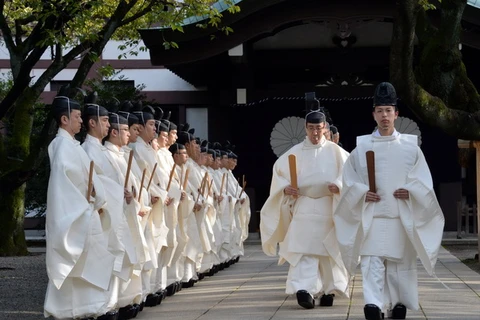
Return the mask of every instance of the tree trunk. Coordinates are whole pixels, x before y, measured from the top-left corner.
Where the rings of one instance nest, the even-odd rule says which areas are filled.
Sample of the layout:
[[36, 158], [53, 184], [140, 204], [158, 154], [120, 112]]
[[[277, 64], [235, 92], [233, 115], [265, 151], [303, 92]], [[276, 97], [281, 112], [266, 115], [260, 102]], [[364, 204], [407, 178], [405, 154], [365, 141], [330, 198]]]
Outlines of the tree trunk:
[[23, 185], [9, 193], [0, 193], [0, 221], [2, 221], [2, 230], [0, 233], [0, 256], [11, 256], [26, 255], [28, 254], [25, 237], [23, 221], [24, 221], [24, 207], [25, 185]]
[[25, 183], [18, 180], [25, 181], [25, 177], [22, 176], [25, 169], [23, 166], [30, 153], [30, 143], [33, 121], [33, 113], [34, 103], [40, 95], [27, 88], [23, 93], [21, 98], [16, 102], [13, 124], [12, 138], [6, 143], [2, 160], [6, 160], [7, 165], [2, 168], [5, 172], [13, 172], [17, 171], [21, 173], [16, 182], [3, 176], [1, 180], [2, 188], [2, 192], [0, 192], [0, 220], [2, 223], [2, 230], [0, 237], [0, 255], [23, 255], [28, 254], [23, 226], [25, 209], [24, 205], [25, 193]]
[[[442, 1], [442, 25], [433, 37], [422, 36], [421, 31], [426, 29], [426, 25], [419, 25], [419, 38], [421, 42], [422, 56], [416, 74], [413, 68], [413, 54], [418, 14], [422, 9], [417, 0], [397, 0], [396, 4], [397, 8], [393, 30], [390, 60], [390, 77], [392, 82], [396, 87], [400, 98], [415, 114], [422, 121], [434, 127], [438, 127], [448, 134], [461, 139], [472, 140], [480, 140], [480, 127], [479, 96], [467, 76], [458, 47], [458, 36], [460, 21], [464, 6], [461, 1], [451, 0]], [[427, 39], [428, 43], [423, 43], [422, 39]]]

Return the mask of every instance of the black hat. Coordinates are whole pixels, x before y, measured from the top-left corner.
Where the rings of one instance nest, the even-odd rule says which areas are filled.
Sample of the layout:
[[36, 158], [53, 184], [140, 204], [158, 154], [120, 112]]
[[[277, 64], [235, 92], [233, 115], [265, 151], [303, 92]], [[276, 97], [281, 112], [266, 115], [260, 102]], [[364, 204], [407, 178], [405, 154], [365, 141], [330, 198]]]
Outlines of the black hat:
[[159, 120], [160, 121], [163, 117], [164, 113], [162, 109], [159, 107], [152, 108], [151, 106], [146, 106], [146, 108], [150, 108], [148, 109], [153, 110], [153, 115], [154, 113], [155, 120]]
[[[200, 151], [202, 153], [207, 153], [208, 149], [209, 149], [208, 146], [208, 141], [206, 140], [202, 140], [200, 146], [201, 144]], [[197, 138], [197, 144], [199, 139], [200, 138]]]
[[164, 119], [162, 120], [161, 120], [167, 127], [169, 131], [176, 130], [178, 130], [177, 125], [170, 121], [165, 119]]
[[396, 91], [394, 87], [391, 83], [387, 82], [382, 82], [376, 87], [374, 96], [373, 101], [373, 107], [380, 106], [396, 106], [397, 104], [397, 96]]
[[109, 112], [108, 111], [105, 107], [101, 106], [96, 103], [97, 101], [98, 96], [97, 92], [91, 92], [84, 100], [85, 105], [84, 108], [84, 116], [99, 116], [97, 117], [105, 116], [109, 116]]
[[336, 126], [331, 125], [330, 127], [330, 131], [334, 134], [337, 134], [338, 132], [338, 130]]
[[209, 149], [208, 148], [207, 153], [212, 155], [213, 157], [214, 160], [217, 156], [217, 154], [214, 149]]
[[324, 122], [326, 122], [326, 118], [324, 113], [323, 113], [318, 110], [313, 110], [308, 113], [307, 114], [305, 118], [306, 123], [310, 123], [317, 124]]
[[156, 132], [158, 133], [163, 132], [167, 132], [167, 133], [169, 132], [168, 128], [163, 122], [159, 120], [155, 120]]
[[181, 131], [177, 133], [178, 137], [177, 142], [184, 145], [191, 142], [191, 141], [195, 140], [195, 137], [191, 134], [185, 131]]
[[116, 113], [110, 113], [109, 116], [109, 123], [113, 126], [111, 127], [116, 126], [116, 129], [120, 128], [119, 127], [119, 125], [128, 125], [129, 123], [127, 119], [121, 115], [120, 115]]
[[176, 143], [172, 144], [169, 148], [169, 150], [172, 154], [176, 154], [179, 150], [183, 150], [187, 148], [182, 144], [178, 143]]
[[238, 159], [238, 156], [233, 152], [228, 152], [227, 157], [230, 159]]
[[118, 111], [118, 114], [127, 119], [129, 127], [133, 125], [133, 124], [137, 124], [139, 123], [139, 119], [138, 118], [135, 114], [124, 111]]
[[54, 115], [58, 115], [66, 113], [71, 113], [71, 110], [81, 110], [81, 108], [80, 103], [65, 96], [61, 95], [57, 95], [54, 99], [52, 103], [52, 108]]
[[138, 111], [134, 111], [133, 114], [136, 115], [139, 120], [139, 124], [145, 126], [148, 120], [154, 120], [154, 115], [150, 112]]

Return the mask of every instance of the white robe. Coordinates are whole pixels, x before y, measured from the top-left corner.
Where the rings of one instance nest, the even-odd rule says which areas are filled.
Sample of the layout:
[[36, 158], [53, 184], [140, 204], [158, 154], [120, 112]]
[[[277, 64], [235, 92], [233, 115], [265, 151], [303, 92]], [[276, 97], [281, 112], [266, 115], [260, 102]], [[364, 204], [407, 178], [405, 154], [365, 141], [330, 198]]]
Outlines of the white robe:
[[108, 311], [108, 304], [110, 297], [107, 290], [109, 286], [113, 270], [115, 257], [108, 251], [108, 237], [110, 230], [102, 225], [98, 211], [106, 204], [105, 191], [97, 175], [93, 172], [93, 185], [95, 189], [96, 196], [93, 203], [89, 203], [86, 198], [88, 184], [90, 159], [74, 138], [67, 132], [60, 128], [56, 137], [50, 144], [48, 148], [51, 170], [47, 194], [46, 233], [46, 264], [49, 280], [45, 299], [44, 310], [45, 317], [52, 316], [60, 319], [92, 316], [96, 317]]
[[190, 157], [187, 161], [186, 165], [189, 170], [189, 177], [188, 177], [190, 192], [195, 201], [196, 201], [203, 206], [200, 210], [195, 212], [195, 216], [203, 250], [203, 252], [197, 259], [197, 271], [201, 273], [208, 271], [212, 267], [215, 260], [213, 250], [214, 242], [212, 241], [214, 237], [212, 228], [211, 228], [209, 216], [211, 216], [211, 212], [212, 208], [209, 204], [205, 202], [205, 199], [201, 193], [199, 196], [199, 193], [202, 181], [205, 175], [205, 171], [195, 162]]
[[110, 304], [111, 308], [123, 307], [125, 305], [118, 305], [118, 295], [120, 290], [121, 282], [128, 282], [133, 272], [133, 267], [137, 261], [135, 245], [124, 213], [124, 193], [123, 184], [118, 182], [121, 178], [121, 173], [115, 161], [109, 158], [106, 147], [102, 145], [98, 139], [88, 134], [87, 135], [82, 147], [90, 158], [95, 164], [95, 170], [104, 185], [108, 199], [108, 203], [105, 211], [102, 215], [110, 217], [112, 230], [109, 242], [110, 251], [116, 256], [114, 274], [117, 278], [111, 279], [114, 281], [111, 286], [112, 296]]
[[[360, 255], [381, 257], [390, 261], [399, 262], [408, 256], [412, 256], [411, 251], [415, 251], [428, 273], [433, 274], [443, 234], [444, 218], [434, 193], [431, 175], [423, 154], [417, 144], [417, 136], [403, 134], [381, 137], [373, 134], [357, 137], [357, 147], [352, 153], [344, 166], [342, 195], [334, 215], [335, 226], [342, 256], [348, 271], [354, 273], [358, 264]], [[368, 176], [365, 153], [370, 150], [375, 151], [375, 171], [377, 192], [381, 199], [378, 203], [364, 202], [368, 189]], [[393, 197], [393, 192], [401, 187], [409, 191], [409, 200], [400, 200]], [[419, 304], [414, 301], [402, 301], [408, 308], [417, 309]], [[411, 294], [415, 296], [417, 283], [409, 283]]]
[[[178, 207], [180, 203], [181, 192], [178, 178], [174, 172], [174, 174], [170, 183], [169, 196], [174, 199], [172, 204], [164, 209], [166, 210], [165, 218], [166, 226], [170, 229], [167, 238], [168, 248], [164, 249], [163, 256], [167, 270], [167, 286], [181, 279], [179, 267], [177, 264], [183, 250], [184, 243], [179, 243], [181, 240], [178, 235], [179, 231], [178, 222]], [[156, 153], [159, 170], [162, 170], [164, 176], [168, 177], [167, 184], [174, 165], [173, 157], [170, 151], [166, 148], [160, 148]]]
[[[166, 189], [168, 181], [168, 177], [163, 171], [158, 168], [156, 153], [152, 147], [139, 136], [136, 142], [129, 145], [134, 151], [135, 158], [141, 170], [146, 170], [146, 176], [144, 182], [144, 186], [148, 186], [149, 179], [153, 174], [152, 182], [148, 190], [152, 195], [161, 198], [152, 207], [149, 217], [150, 221], [148, 224], [152, 226], [151, 231], [145, 236], [153, 238], [155, 250], [157, 257], [157, 271], [152, 270], [151, 279], [151, 292], [156, 292], [165, 289], [167, 285], [166, 262], [161, 251], [168, 247], [168, 238], [169, 229], [166, 225], [166, 221], [165, 216], [166, 212], [164, 203], [168, 195]], [[152, 173], [156, 163], [157, 169]]]
[[[139, 187], [140, 183], [132, 172], [130, 172], [127, 184], [127, 189], [131, 191], [135, 191], [134, 197], [130, 204], [124, 203], [124, 210], [125, 220], [128, 225], [130, 233], [132, 238], [136, 256], [136, 261], [132, 265], [133, 270], [129, 280], [121, 283], [119, 294], [119, 306], [122, 307], [135, 303], [142, 303], [142, 282], [140, 277], [143, 266], [146, 261], [148, 255], [149, 257], [148, 248], [144, 235], [144, 230], [138, 215], [142, 208], [142, 204], [138, 202], [138, 190], [144, 191], [144, 189]], [[112, 174], [111, 178], [121, 185], [125, 185], [126, 173], [127, 173], [128, 163], [125, 157], [123, 150], [110, 142], [106, 141], [104, 145], [106, 149], [108, 159], [111, 163], [112, 167], [116, 169]]]
[[[137, 215], [141, 230], [143, 249], [145, 256], [145, 260], [142, 266], [141, 272], [142, 288], [142, 300], [143, 302], [148, 294], [152, 293], [150, 281], [152, 271], [157, 268], [157, 255], [153, 235], [153, 230], [154, 228], [151, 216], [151, 198], [145, 187], [140, 186], [141, 182], [142, 172], [135, 158], [133, 156], [131, 167], [131, 173], [132, 178], [129, 179], [134, 187], [136, 202], [134, 203], [139, 205], [139, 210], [145, 213], [143, 216]], [[124, 152], [124, 157], [127, 164], [131, 153], [133, 150], [127, 146], [121, 147]], [[142, 190], [142, 195], [139, 203], [138, 201], [139, 193], [138, 190]]]
[[[358, 137], [357, 148], [353, 151], [344, 168], [342, 197], [334, 215], [337, 234], [347, 269], [351, 271], [355, 270], [361, 250], [370, 250], [362, 245], [367, 238], [374, 218], [390, 218], [394, 216], [398, 216], [423, 265], [429, 274], [433, 274], [434, 269], [443, 234], [444, 218], [434, 193], [431, 175], [423, 154], [417, 144], [417, 136], [403, 134], [396, 137], [389, 137], [381, 138], [370, 135]], [[365, 151], [374, 150], [376, 159], [376, 181], [378, 193], [382, 200], [377, 203], [368, 203], [364, 201], [368, 186], [368, 176], [366, 168]], [[410, 196], [409, 200], [398, 200], [393, 197], [393, 191], [402, 187], [409, 191]], [[404, 244], [394, 243], [393, 247]]]
[[[302, 143], [297, 144], [279, 158], [274, 165], [270, 195], [262, 208], [260, 225], [263, 251], [268, 255], [275, 257], [277, 244], [280, 244], [279, 257], [279, 265], [286, 261], [290, 264], [292, 273], [298, 274], [299, 278], [289, 276], [287, 283], [287, 293], [291, 293], [293, 287], [297, 290], [304, 289], [315, 295], [321, 292], [329, 293], [335, 291], [348, 297], [348, 277], [341, 257], [336, 238], [333, 222], [334, 199], [340, 196], [329, 192], [328, 184], [333, 183], [342, 189], [341, 179], [342, 169], [347, 156], [346, 152], [335, 144], [322, 138], [319, 144], [313, 145], [307, 137]], [[332, 270], [332, 275], [319, 280], [318, 285], [312, 285], [311, 279], [302, 279], [301, 273], [295, 273], [294, 269], [299, 263], [312, 265], [312, 261], [307, 261], [304, 257], [327, 257], [319, 260], [320, 269]], [[289, 154], [295, 154], [297, 162], [297, 176], [299, 195], [297, 199], [284, 195], [284, 189], [291, 184], [288, 158]], [[310, 270], [312, 274], [316, 274], [316, 270]]]

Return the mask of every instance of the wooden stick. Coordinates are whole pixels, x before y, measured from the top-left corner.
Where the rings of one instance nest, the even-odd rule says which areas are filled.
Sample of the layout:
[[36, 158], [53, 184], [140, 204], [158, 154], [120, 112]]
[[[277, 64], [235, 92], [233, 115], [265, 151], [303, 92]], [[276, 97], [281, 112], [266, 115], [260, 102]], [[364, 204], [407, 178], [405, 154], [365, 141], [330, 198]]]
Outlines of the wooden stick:
[[167, 193], [168, 192], [170, 188], [172, 179], [175, 172], [176, 165], [175, 162], [170, 173], [169, 180], [167, 187], [166, 191], [167, 189]]
[[374, 193], [376, 192], [375, 173], [375, 161], [374, 152], [370, 150], [366, 152], [367, 169], [368, 173], [369, 187], [369, 191]]
[[291, 186], [296, 189], [298, 189], [297, 175], [296, 164], [296, 156], [292, 154], [288, 156], [289, 164], [290, 175], [291, 181]]
[[184, 165], [182, 165], [181, 168], [181, 175], [179, 179], [180, 189], [180, 190], [184, 190], [185, 188], [183, 186], [184, 169]]
[[151, 173], [151, 175], [146, 189], [148, 193], [148, 191], [154, 176], [156, 168], [157, 168], [157, 164], [156, 162]]
[[203, 186], [201, 190], [202, 195], [206, 194], [205, 193], [206, 184], [207, 184], [209, 179], [208, 172], [205, 172], [205, 175], [203, 180], [204, 180]]
[[236, 186], [235, 192], [236, 193], [234, 194], [236, 198], [237, 196], [238, 188], [240, 184], [240, 176], [237, 181], [238, 182]]
[[206, 174], [202, 180], [201, 184], [198, 191], [197, 198], [195, 202], [195, 204], [198, 203], [199, 198], [201, 193], [203, 194], [202, 188], [203, 190], [204, 186], [206, 176]]
[[245, 181], [240, 194], [239, 197], [240, 199], [245, 189], [246, 185], [246, 181]]
[[212, 179], [209, 184], [208, 196], [209, 195], [211, 195], [212, 185], [213, 187], [213, 181], [214, 183], [213, 179]]
[[124, 186], [124, 188], [127, 188], [128, 186], [129, 177], [132, 163], [133, 157], [133, 150], [131, 150], [129, 155], [128, 164], [127, 168], [125, 181]]
[[144, 183], [146, 172], [146, 167], [143, 171], [141, 181], [139, 193], [138, 200], [138, 202], [142, 203], [141, 202], [141, 198], [142, 190]]
[[87, 188], [87, 193], [86, 198], [87, 196], [87, 200], [90, 204], [90, 199], [93, 187], [93, 174], [94, 166], [94, 162], [93, 159], [90, 163], [89, 172], [89, 178]]
[[185, 173], [185, 177], [183, 183], [183, 190], [185, 190], [187, 186], [188, 182], [189, 170], [188, 167]]
[[226, 173], [224, 173], [222, 177], [222, 179], [220, 191], [220, 196], [222, 196], [224, 184], [225, 182], [225, 177]]

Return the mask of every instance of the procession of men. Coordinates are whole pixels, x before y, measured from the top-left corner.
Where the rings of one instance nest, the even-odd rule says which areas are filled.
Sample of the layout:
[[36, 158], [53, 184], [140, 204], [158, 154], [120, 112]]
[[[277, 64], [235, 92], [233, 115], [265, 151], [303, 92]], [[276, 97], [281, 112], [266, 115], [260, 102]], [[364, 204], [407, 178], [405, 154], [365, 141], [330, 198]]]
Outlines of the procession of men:
[[[59, 130], [48, 148], [51, 170], [47, 195], [46, 238], [47, 244], [46, 261], [49, 280], [44, 305], [44, 316], [59, 319], [85, 319], [118, 320], [135, 318], [145, 307], [154, 307], [180, 290], [194, 286], [198, 281], [211, 276], [237, 262], [243, 254], [243, 242], [247, 239], [250, 216], [250, 201], [245, 190], [246, 180], [235, 177], [234, 172], [238, 159], [231, 144], [213, 143], [196, 137], [188, 124], [177, 125], [160, 109], [124, 101], [113, 110], [98, 104], [96, 94], [90, 94], [82, 105], [59, 91], [52, 104], [53, 114]], [[86, 133], [85, 140], [81, 144], [75, 137], [84, 126]]]
[[[245, 178], [236, 178], [233, 172], [238, 158], [229, 142], [222, 144], [199, 139], [188, 123], [177, 125], [160, 109], [124, 101], [113, 111], [96, 103], [94, 93], [85, 99], [83, 107], [77, 102], [59, 93], [52, 105], [55, 119], [59, 127], [57, 136], [48, 147], [51, 167], [47, 204], [47, 270], [49, 281], [45, 301], [45, 316], [57, 319], [83, 319], [118, 320], [135, 318], [145, 307], [154, 307], [183, 288], [188, 288], [237, 262], [244, 253], [243, 243], [247, 239], [250, 216], [250, 201], [245, 191]], [[406, 319], [407, 310], [419, 310], [416, 261], [418, 257], [428, 273], [433, 276], [443, 232], [444, 218], [435, 195], [430, 171], [415, 136], [398, 133], [393, 125], [398, 114], [396, 90], [389, 82], [382, 82], [375, 88], [372, 115], [377, 125], [373, 133], [357, 137], [357, 146], [350, 154], [341, 147], [338, 127], [329, 124], [322, 110], [310, 110], [305, 117], [306, 138], [281, 155], [274, 165], [270, 194], [261, 211], [260, 228], [263, 252], [270, 256], [279, 256], [279, 264], [289, 264], [285, 293], [295, 297], [302, 308], [334, 307], [334, 299], [349, 298], [352, 278], [359, 265], [362, 273], [365, 320]], [[87, 135], [82, 144], [74, 138], [84, 126]]]

